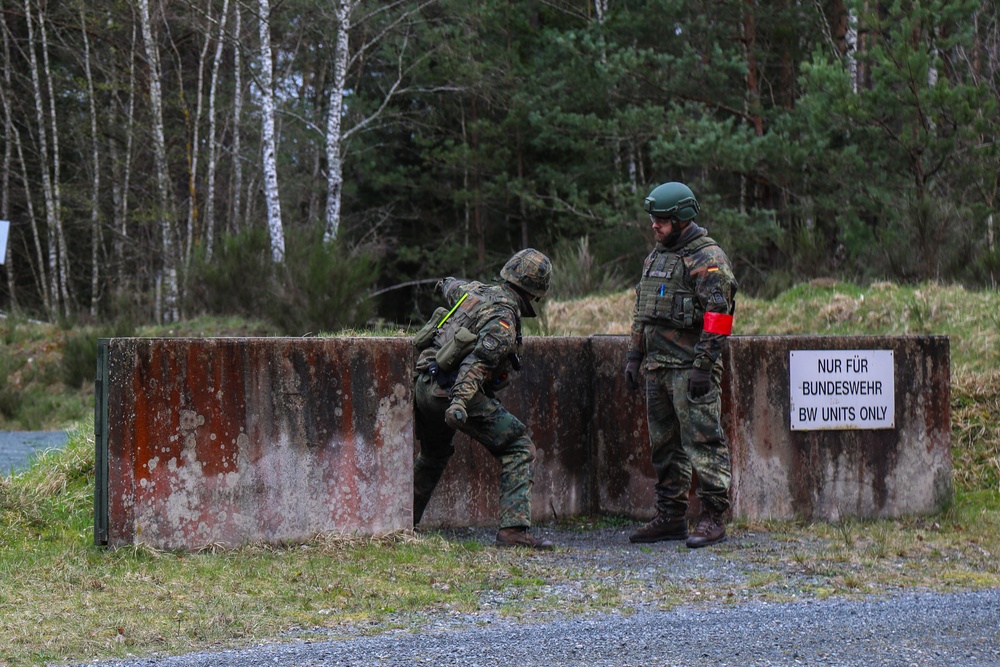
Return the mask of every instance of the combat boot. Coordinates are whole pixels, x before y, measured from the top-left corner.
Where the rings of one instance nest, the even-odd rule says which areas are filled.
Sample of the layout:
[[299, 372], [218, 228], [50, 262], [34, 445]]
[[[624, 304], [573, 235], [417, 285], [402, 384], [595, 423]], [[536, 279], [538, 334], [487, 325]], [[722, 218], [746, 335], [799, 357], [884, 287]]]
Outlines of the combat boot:
[[698, 548], [724, 541], [726, 537], [726, 532], [725, 525], [722, 514], [708, 511], [703, 512], [695, 530], [691, 533], [686, 542], [686, 546], [690, 548]]
[[658, 511], [655, 517], [646, 525], [632, 533], [629, 537], [629, 541], [633, 543], [647, 543], [676, 540], [684, 540], [688, 537], [687, 522], [685, 516], [671, 516]]
[[522, 547], [543, 550], [550, 550], [554, 549], [554, 545], [551, 541], [533, 536], [523, 527], [510, 527], [500, 529], [497, 534], [496, 539], [496, 546], [501, 547]]

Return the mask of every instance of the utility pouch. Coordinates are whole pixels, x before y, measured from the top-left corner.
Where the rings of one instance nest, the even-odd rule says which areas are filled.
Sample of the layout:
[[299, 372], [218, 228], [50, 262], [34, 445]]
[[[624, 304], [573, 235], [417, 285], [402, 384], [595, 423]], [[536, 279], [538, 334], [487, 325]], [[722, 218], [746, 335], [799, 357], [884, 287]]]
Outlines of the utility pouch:
[[690, 294], [684, 293], [677, 293], [674, 297], [670, 318], [674, 325], [679, 328], [691, 328], [695, 322], [695, 316], [694, 299]]
[[435, 360], [441, 370], [448, 372], [459, 365], [464, 358], [473, 350], [478, 339], [477, 335], [473, 333], [464, 327], [460, 327], [456, 332], [453, 338], [444, 345], [436, 353]]
[[424, 350], [432, 344], [438, 328], [438, 323], [444, 318], [448, 311], [443, 307], [438, 307], [427, 322], [415, 335], [412, 342], [415, 347], [419, 350]]

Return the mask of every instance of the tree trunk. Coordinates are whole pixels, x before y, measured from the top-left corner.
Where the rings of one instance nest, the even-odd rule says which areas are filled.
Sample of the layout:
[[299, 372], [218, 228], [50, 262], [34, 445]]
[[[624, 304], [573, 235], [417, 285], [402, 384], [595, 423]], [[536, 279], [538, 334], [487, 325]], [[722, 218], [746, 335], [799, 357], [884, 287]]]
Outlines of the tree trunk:
[[215, 187], [217, 163], [218, 141], [216, 134], [216, 96], [218, 84], [220, 66], [222, 58], [226, 24], [228, 15], [229, 0], [224, 0], [219, 22], [219, 28], [209, 88], [209, 149], [205, 214], [205, 252], [208, 259], [212, 259], [215, 230]]
[[152, 115], [154, 156], [161, 221], [162, 257], [162, 269], [157, 279], [159, 295], [157, 316], [168, 322], [177, 321], [179, 317], [179, 295], [176, 252], [174, 240], [174, 207], [170, 191], [164, 129], [159, 54], [152, 28], [149, 0], [139, 0], [139, 5], [142, 29], [149, 68], [149, 92]]
[[[34, 22], [32, 16], [30, 0], [25, 0], [24, 4], [28, 31], [29, 64], [33, 87], [38, 139], [38, 158], [41, 171], [44, 198], [45, 202], [48, 245], [48, 278], [50, 282], [45, 288], [47, 295], [45, 301], [49, 316], [56, 316], [60, 307], [58, 256], [57, 214], [49, 162], [48, 135], [45, 120], [43, 97], [35, 46]], [[25, 187], [30, 187], [26, 180]], [[24, 163], [22, 154], [22, 168]]]
[[337, 36], [334, 57], [334, 78], [330, 96], [329, 110], [326, 134], [327, 186], [326, 221], [324, 241], [328, 243], [336, 239], [338, 233], [340, 221], [343, 169], [342, 158], [342, 130], [341, 126], [347, 68], [349, 57], [349, 35], [353, 5], [352, 0], [339, 0], [337, 7]]
[[234, 81], [232, 170], [233, 168], [232, 191], [232, 204], [230, 214], [230, 230], [238, 233], [243, 226], [240, 222], [241, 210], [242, 182], [241, 144], [240, 140], [242, 116], [242, 64], [240, 44], [241, 34], [241, 4], [238, 0], [234, 5]]
[[273, 263], [281, 263], [284, 258], [284, 242], [279, 194], [276, 157], [275, 116], [275, 103], [273, 89], [273, 67], [270, 34], [270, 13], [269, 0], [259, 0], [260, 16], [259, 35], [260, 39], [262, 135], [262, 155], [265, 197], [267, 205], [267, 217]]
[[[200, 236], [199, 213], [197, 190], [199, 160], [201, 153], [200, 128], [200, 121], [203, 110], [203, 94], [205, 65], [209, 48], [211, 44], [211, 36], [207, 30], [204, 35], [204, 42], [198, 60], [197, 73], [195, 113], [193, 122], [189, 120], [191, 139], [188, 150], [188, 201], [187, 234], [184, 257], [185, 263], [189, 261]], [[206, 9], [206, 17], [210, 25], [212, 20], [212, 0], [208, 0], [208, 5]], [[179, 84], [183, 85], [183, 72], [178, 68]], [[185, 117], [190, 120], [190, 113], [185, 104]]]
[[62, 217], [61, 194], [61, 169], [58, 126], [55, 101], [56, 97], [53, 90], [52, 77], [47, 37], [46, 23], [40, 4], [39, 15], [39, 28], [50, 112], [53, 167], [53, 190], [58, 266], [58, 287], [63, 305], [63, 314], [68, 316], [73, 302], [69, 280], [69, 253], [66, 241]]
[[101, 233], [99, 221], [100, 167], [99, 160], [97, 110], [90, 59], [90, 48], [85, 15], [81, 7], [81, 28], [84, 45], [84, 62], [88, 94], [90, 104], [92, 147], [92, 158], [93, 172], [91, 206], [91, 261], [92, 265], [91, 278], [91, 293], [90, 314], [92, 318], [96, 318], [98, 309], [99, 297], [99, 280], [100, 274], [99, 251], [101, 244]]

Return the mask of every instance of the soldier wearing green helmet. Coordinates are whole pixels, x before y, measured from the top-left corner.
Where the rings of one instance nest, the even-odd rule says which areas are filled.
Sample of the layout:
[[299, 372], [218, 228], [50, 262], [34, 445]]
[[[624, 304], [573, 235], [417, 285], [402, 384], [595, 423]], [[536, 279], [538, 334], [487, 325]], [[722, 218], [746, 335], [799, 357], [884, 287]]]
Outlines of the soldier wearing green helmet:
[[496, 395], [520, 368], [521, 318], [536, 316], [532, 303], [547, 294], [552, 266], [546, 255], [529, 247], [513, 255], [500, 271], [501, 283], [496, 285], [448, 277], [437, 284], [448, 305], [439, 307], [413, 340], [419, 352], [415, 370], [415, 432], [421, 448], [414, 465], [414, 525], [418, 524], [454, 450], [453, 438], [457, 429], [484, 445], [501, 464], [499, 528], [496, 545], [551, 550], [554, 544], [529, 533], [535, 447], [524, 424], [502, 406]]
[[[656, 514], [651, 521], [630, 535], [630, 541], [641, 543], [683, 539], [693, 549], [725, 540], [724, 514], [729, 508], [731, 469], [727, 440], [721, 425], [720, 387], [723, 370], [721, 355], [722, 343], [732, 330], [737, 284], [727, 255], [694, 220], [701, 208], [690, 188], [681, 182], [668, 182], [655, 187], [644, 202], [657, 243], [645, 261], [636, 294], [630, 339], [626, 359], [625, 380], [630, 387], [638, 391], [641, 370], [645, 370], [645, 391], [652, 463], [656, 474]], [[697, 475], [697, 492], [702, 512], [695, 529], [689, 533], [687, 520], [688, 496], [694, 471]]]

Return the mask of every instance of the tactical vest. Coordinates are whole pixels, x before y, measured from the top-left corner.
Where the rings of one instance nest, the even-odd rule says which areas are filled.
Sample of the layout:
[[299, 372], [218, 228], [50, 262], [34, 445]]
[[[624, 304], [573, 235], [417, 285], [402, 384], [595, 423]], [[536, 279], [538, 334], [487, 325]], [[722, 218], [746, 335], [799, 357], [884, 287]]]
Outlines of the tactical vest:
[[[422, 351], [417, 366], [417, 371], [427, 369], [432, 361], [443, 371], [440, 381], [453, 374], [461, 362], [475, 347], [481, 325], [493, 315], [488, 310], [494, 310], [498, 316], [513, 316], [516, 324], [517, 346], [521, 345], [521, 322], [518, 304], [504, 293], [501, 288], [476, 282], [465, 284], [466, 294], [460, 297], [453, 312], [443, 307], [437, 309], [431, 318], [414, 338], [414, 344]], [[516, 353], [512, 353], [503, 365], [494, 370], [496, 375], [506, 375], [506, 365], [512, 365], [517, 369], [519, 362]]]
[[685, 258], [706, 247], [718, 244], [706, 235], [694, 240], [677, 252], [655, 249], [646, 259], [640, 284], [638, 310], [639, 320], [645, 323], [679, 329], [702, 328], [705, 311], [689, 284]]

